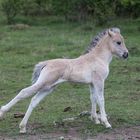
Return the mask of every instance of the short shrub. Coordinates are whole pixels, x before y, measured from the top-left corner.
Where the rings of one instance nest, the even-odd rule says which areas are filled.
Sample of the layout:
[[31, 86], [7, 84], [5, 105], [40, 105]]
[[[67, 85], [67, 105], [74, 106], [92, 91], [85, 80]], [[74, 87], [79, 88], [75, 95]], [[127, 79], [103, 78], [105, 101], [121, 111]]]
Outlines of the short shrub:
[[16, 0], [3, 0], [1, 4], [1, 8], [2, 10], [6, 16], [8, 24], [14, 23], [13, 22], [15, 17], [18, 13], [20, 8], [20, 1]]

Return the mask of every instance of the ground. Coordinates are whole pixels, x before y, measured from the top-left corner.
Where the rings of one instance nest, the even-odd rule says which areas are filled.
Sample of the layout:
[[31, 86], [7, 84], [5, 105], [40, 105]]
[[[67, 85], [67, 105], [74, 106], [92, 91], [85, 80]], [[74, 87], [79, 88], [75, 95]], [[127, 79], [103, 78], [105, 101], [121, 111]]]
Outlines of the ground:
[[48, 133], [40, 134], [19, 134], [18, 136], [12, 137], [0, 136], [0, 139], [3, 140], [26, 140], [24, 139], [33, 140], [63, 140], [61, 139], [68, 140], [140, 140], [140, 126], [132, 126], [130, 127], [123, 127], [110, 130], [104, 133], [99, 133], [95, 136], [90, 136], [82, 137], [81, 134], [78, 134], [75, 128], [70, 128], [70, 129], [67, 133], [63, 133], [60, 131], [53, 133], [52, 133], [46, 134]]

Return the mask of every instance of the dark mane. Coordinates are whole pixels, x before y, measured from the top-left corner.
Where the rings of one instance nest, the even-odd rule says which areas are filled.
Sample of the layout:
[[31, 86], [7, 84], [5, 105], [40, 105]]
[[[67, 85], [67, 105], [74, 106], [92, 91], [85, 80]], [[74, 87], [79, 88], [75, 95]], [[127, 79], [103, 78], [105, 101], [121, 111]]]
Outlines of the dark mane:
[[[87, 48], [84, 54], [88, 53], [94, 48], [95, 48], [99, 41], [107, 34], [109, 29], [106, 29], [96, 35], [92, 40], [88, 47]], [[119, 32], [120, 34], [120, 29], [118, 28], [110, 28], [111, 31], [115, 32]]]

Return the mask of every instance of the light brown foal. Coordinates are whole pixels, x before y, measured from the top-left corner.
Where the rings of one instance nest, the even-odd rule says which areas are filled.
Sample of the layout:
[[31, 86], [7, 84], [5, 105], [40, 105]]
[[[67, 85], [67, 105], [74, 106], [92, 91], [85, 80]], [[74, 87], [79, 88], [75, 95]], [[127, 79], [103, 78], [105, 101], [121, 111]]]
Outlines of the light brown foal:
[[[20, 133], [26, 133], [26, 125], [29, 118], [33, 110], [45, 96], [52, 92], [54, 87], [58, 84], [67, 81], [83, 83], [90, 85], [90, 93], [91, 91], [90, 97], [92, 105], [91, 114], [91, 118], [94, 119], [96, 124], [103, 123], [107, 129], [108, 128], [111, 127], [107, 119], [105, 110], [104, 91], [104, 83], [109, 73], [109, 65], [112, 59], [113, 55], [126, 59], [128, 56], [128, 51], [125, 46], [123, 37], [120, 33], [120, 29], [116, 28], [110, 28], [100, 33], [94, 38], [89, 47], [86, 53], [75, 59], [58, 59], [48, 60], [40, 63], [36, 65], [34, 70], [33, 77], [33, 84], [30, 86], [21, 90], [20, 93], [7, 104], [1, 107], [0, 112], [0, 117], [2, 118], [5, 112], [6, 112], [19, 101], [28, 97], [34, 95], [29, 106], [27, 111], [23, 119], [20, 124]], [[96, 105], [98, 105], [100, 110], [100, 116], [96, 112]]]

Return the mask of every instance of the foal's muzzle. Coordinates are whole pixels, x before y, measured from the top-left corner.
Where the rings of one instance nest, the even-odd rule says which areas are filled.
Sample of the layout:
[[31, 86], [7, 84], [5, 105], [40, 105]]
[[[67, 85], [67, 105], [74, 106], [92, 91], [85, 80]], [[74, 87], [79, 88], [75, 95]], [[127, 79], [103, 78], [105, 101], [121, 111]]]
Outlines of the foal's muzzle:
[[128, 52], [124, 52], [125, 53], [121, 56], [125, 59], [128, 58]]

